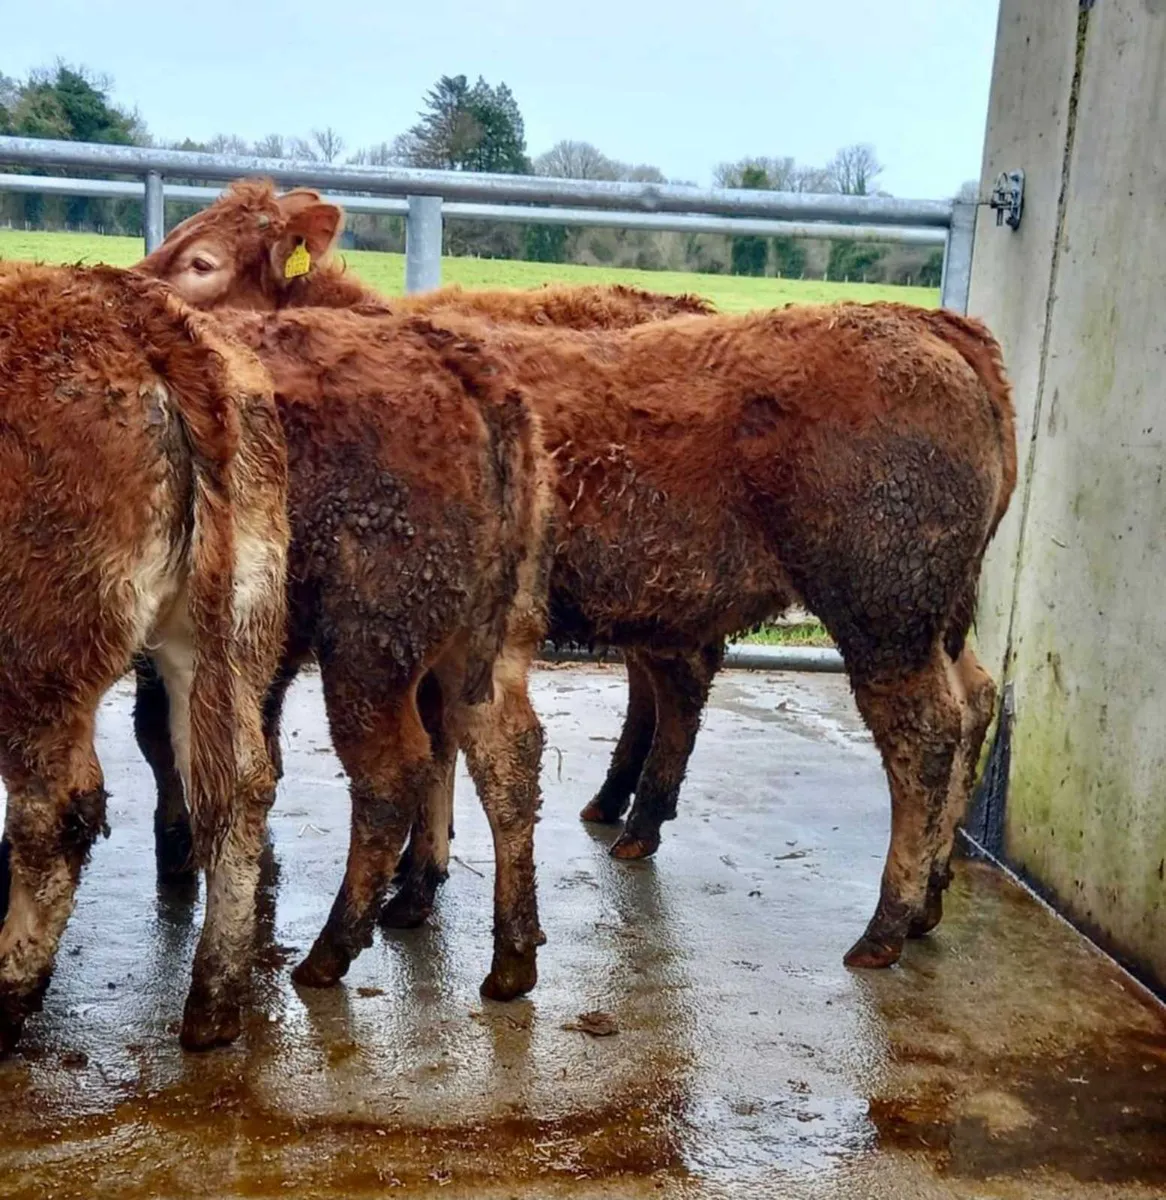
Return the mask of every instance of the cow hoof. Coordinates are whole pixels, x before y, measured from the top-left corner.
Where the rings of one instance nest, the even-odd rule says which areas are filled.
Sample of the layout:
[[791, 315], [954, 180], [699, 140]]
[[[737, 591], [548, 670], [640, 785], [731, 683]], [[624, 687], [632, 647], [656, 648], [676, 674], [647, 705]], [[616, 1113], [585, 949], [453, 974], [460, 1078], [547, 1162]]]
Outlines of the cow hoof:
[[612, 845], [609, 852], [612, 857], [622, 860], [638, 860], [650, 857], [655, 854], [658, 849], [660, 842], [659, 836], [653, 835], [638, 837], [625, 831]]
[[380, 912], [379, 923], [383, 929], [410, 929], [417, 928], [424, 924], [432, 914], [433, 906], [432, 900], [414, 894], [406, 887], [385, 903]]
[[182, 884], [193, 878], [197, 879], [197, 869], [194, 858], [191, 828], [187, 822], [165, 825], [155, 822], [155, 855], [159, 882], [165, 884]]
[[16, 1047], [29, 1016], [41, 1011], [45, 994], [49, 984], [49, 978], [47, 974], [37, 982], [18, 991], [10, 990], [0, 992], [0, 1059], [10, 1055]]
[[439, 889], [448, 877], [448, 871], [431, 861], [427, 861], [404, 875], [398, 872], [398, 891], [382, 907], [378, 916], [378, 922], [382, 929], [411, 929], [423, 925], [432, 914]]
[[335, 986], [346, 973], [350, 965], [351, 959], [339, 949], [326, 943], [321, 939], [316, 942], [309, 954], [292, 972], [293, 982], [300, 986], [311, 988], [326, 988]]
[[9, 844], [6, 838], [0, 841], [0, 926], [2, 926], [7, 914], [10, 886]]
[[24, 1021], [24, 1013], [10, 1013], [0, 1009], [0, 1061], [14, 1052], [22, 1032]]
[[237, 1002], [199, 1003], [190, 998], [187, 1002], [180, 1034], [180, 1043], [186, 1051], [200, 1052], [229, 1045], [238, 1039], [242, 1031], [241, 1007]]
[[942, 922], [943, 912], [943, 896], [941, 891], [928, 892], [923, 912], [912, 919], [908, 927], [907, 936], [913, 939], [921, 938], [932, 932]]
[[607, 825], [618, 823], [626, 806], [625, 805], [614, 811], [611, 805], [597, 796], [580, 811], [580, 818], [583, 822]]
[[414, 873], [414, 863], [416, 852], [411, 839], [405, 846], [401, 853], [391, 882], [393, 886], [399, 889], [405, 887]]
[[846, 954], [843, 961], [847, 967], [866, 969], [883, 969], [893, 966], [898, 962], [902, 952], [902, 941], [892, 943], [882, 942], [865, 934]]
[[536, 952], [533, 948], [528, 951], [515, 954], [505, 954], [495, 953], [491, 971], [481, 985], [480, 992], [484, 998], [500, 1001], [509, 1001], [526, 994], [534, 988], [537, 982]]
[[160, 903], [170, 910], [176, 919], [190, 919], [199, 895], [199, 877], [196, 873], [170, 876], [160, 875], [157, 882], [157, 893]]

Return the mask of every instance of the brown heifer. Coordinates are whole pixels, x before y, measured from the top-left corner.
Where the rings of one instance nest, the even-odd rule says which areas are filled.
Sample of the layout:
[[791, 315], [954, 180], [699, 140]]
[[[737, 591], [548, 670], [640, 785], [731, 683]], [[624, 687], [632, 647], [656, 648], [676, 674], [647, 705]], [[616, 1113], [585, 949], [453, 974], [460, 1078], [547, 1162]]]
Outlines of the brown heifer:
[[[892, 797], [892, 836], [880, 902], [866, 933], [846, 956], [852, 965], [881, 966], [897, 961], [906, 934], [925, 932], [939, 920], [952, 847], [993, 705], [994, 685], [966, 645], [983, 553], [1010, 499], [1016, 476], [1015, 416], [998, 346], [981, 324], [949, 313], [885, 304], [797, 308], [746, 317], [684, 318], [601, 335], [495, 326], [447, 315], [450, 326], [484, 340], [507, 362], [538, 408], [548, 449], [558, 462], [559, 533], [551, 589], [551, 626], [568, 637], [692, 654], [798, 600], [817, 613], [841, 648], [859, 707], [884, 758]], [[642, 779], [628, 825], [633, 834], [655, 842], [676, 793], [647, 793]], [[672, 754], [681, 764], [692, 740]]]
[[[680, 319], [601, 337], [556, 330], [502, 329], [444, 312], [441, 320], [483, 339], [515, 366], [542, 418], [558, 463], [560, 535], [552, 584], [552, 634], [625, 646], [633, 651], [632, 708], [620, 749], [642, 754], [647, 720], [635, 699], [649, 677], [660, 717], [621, 844], [633, 855], [656, 849], [661, 821], [674, 815], [676, 794], [722, 639], [801, 599], [821, 617], [842, 648], [859, 704], [885, 759], [893, 797], [892, 843], [878, 911], [847, 961], [880, 966], [897, 960], [905, 934], [925, 932], [939, 919], [951, 847], [992, 705], [994, 687], [965, 644], [983, 551], [1014, 487], [1016, 450], [1011, 401], [997, 346], [984, 327], [951, 314], [887, 305], [845, 306], [733, 318]], [[319, 214], [323, 206], [304, 197], [302, 209]], [[277, 263], [288, 246], [268, 250]]]
[[[387, 301], [332, 264], [328, 254], [343, 222], [343, 211], [304, 188], [279, 196], [267, 181], [238, 181], [215, 204], [184, 222], [138, 268], [170, 281], [187, 299], [209, 309], [244, 308], [267, 310], [308, 306], [345, 307], [358, 312], [470, 312], [501, 321], [582, 329], [624, 328], [681, 314], [708, 314], [712, 306], [698, 297], [660, 295], [625, 286], [546, 287], [530, 291], [464, 292], [455, 287]], [[695, 728], [709, 683], [722, 657], [719, 643], [693, 655], [659, 657], [646, 650], [628, 650], [630, 701], [625, 728], [617, 746], [607, 783], [582, 815], [589, 820], [616, 821], [623, 815], [647, 761], [649, 782], [661, 757], [648, 758], [659, 716], [661, 747], [684, 743], [685, 733], [672, 730], [678, 718]], [[134, 713], [139, 740], [156, 773], [159, 801], [155, 828], [159, 870], [163, 878], [180, 877], [186, 865], [189, 836], [168, 744], [164, 688], [143, 671]], [[423, 919], [431, 907], [433, 880], [444, 875], [446, 863], [416, 875], [411, 852], [406, 853], [405, 882], [386, 912], [387, 924], [412, 925]], [[647, 852], [646, 843], [629, 836], [618, 840], [612, 853], [633, 858]], [[269, 729], [278, 730], [280, 693], [275, 692], [268, 713]], [[308, 258], [290, 278], [287, 263], [293, 252]]]
[[0, 1055], [12, 1049], [28, 1014], [39, 1008], [89, 848], [105, 827], [106, 795], [92, 739], [99, 698], [127, 670], [132, 655], [147, 648], [172, 697], [171, 734], [190, 800], [195, 854], [207, 873], [207, 911], [182, 1028], [184, 1045], [203, 1048], [236, 1036], [251, 944], [259, 851], [275, 778], [261, 735], [261, 698], [278, 660], [284, 617], [286, 459], [267, 376], [252, 355], [158, 284], [117, 270], [0, 266], [0, 754], [0, 771], [7, 789], [5, 868], [0, 883]]
[[505, 321], [583, 329], [623, 328], [678, 315], [711, 313], [712, 305], [696, 295], [663, 295], [628, 286], [551, 286], [525, 291], [506, 290], [464, 291], [455, 286], [390, 300], [351, 277], [329, 257], [343, 224], [343, 210], [324, 201], [315, 190], [297, 189], [278, 197], [269, 180], [242, 180], [233, 184], [219, 201], [182, 223], [136, 268], [171, 283], [190, 302], [205, 310], [230, 308], [269, 311], [291, 307], [373, 308], [403, 314], [427, 315], [450, 309]]
[[[304, 985], [334, 984], [368, 943], [410, 825], [423, 863], [446, 861], [446, 826], [427, 826], [432, 788], [442, 788], [461, 744], [493, 831], [496, 864], [494, 957], [483, 994], [508, 1000], [536, 983], [536, 948], [540, 941], [534, 884], [533, 829], [538, 805], [542, 731], [527, 694], [527, 667], [545, 632], [546, 528], [551, 496], [536, 421], [503, 367], [474, 344], [418, 319], [313, 309], [276, 315], [220, 312], [216, 320], [257, 353], [274, 378], [276, 399], [288, 446], [291, 541], [288, 574], [289, 628], [283, 663], [268, 698], [274, 712], [297, 673], [314, 656], [319, 662], [333, 745], [351, 780], [352, 836], [348, 868], [325, 928], [293, 976]], [[142, 745], [157, 768], [170, 743], [145, 738]], [[272, 753], [278, 759], [278, 727], [270, 728]]]

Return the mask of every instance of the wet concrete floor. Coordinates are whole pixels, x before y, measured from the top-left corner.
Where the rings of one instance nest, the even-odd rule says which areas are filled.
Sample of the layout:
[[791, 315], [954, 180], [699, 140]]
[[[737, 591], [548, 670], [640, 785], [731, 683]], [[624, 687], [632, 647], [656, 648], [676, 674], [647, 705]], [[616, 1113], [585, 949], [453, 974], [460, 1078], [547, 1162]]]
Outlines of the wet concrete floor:
[[[681, 804], [654, 863], [617, 864], [604, 853], [611, 835], [580, 826], [575, 815], [602, 779], [625, 694], [619, 668], [569, 667], [538, 671], [535, 696], [548, 728], [544, 816], [538, 830], [540, 901], [547, 935], [536, 993], [509, 1006], [481, 1002], [476, 989], [490, 962], [491, 884], [490, 839], [466, 778], [459, 779], [457, 857], [431, 927], [378, 940], [338, 990], [297, 993], [287, 971], [321, 926], [338, 881], [347, 835], [346, 787], [329, 749], [317, 679], [304, 679], [291, 696], [284, 735], [287, 776], [272, 818], [278, 877], [270, 893], [256, 1011], [241, 1046], [207, 1056], [184, 1056], [175, 1037], [200, 909], [157, 896], [153, 878], [150, 780], [133, 746], [128, 687], [112, 692], [103, 710], [99, 747], [111, 794], [112, 837], [95, 849], [44, 1012], [30, 1023], [21, 1056], [0, 1064], [0, 1196], [641, 1197], [935, 1198], [1135, 1198], [1166, 1195], [1166, 1017], [1074, 933], [989, 867], [962, 864], [943, 927], [888, 973], [847, 972], [840, 958], [873, 909], [887, 829], [887, 797], [879, 764], [840, 677], [726, 674], [718, 683]], [[599, 1038], [568, 1027], [590, 1009], [608, 1013], [619, 1032]]]

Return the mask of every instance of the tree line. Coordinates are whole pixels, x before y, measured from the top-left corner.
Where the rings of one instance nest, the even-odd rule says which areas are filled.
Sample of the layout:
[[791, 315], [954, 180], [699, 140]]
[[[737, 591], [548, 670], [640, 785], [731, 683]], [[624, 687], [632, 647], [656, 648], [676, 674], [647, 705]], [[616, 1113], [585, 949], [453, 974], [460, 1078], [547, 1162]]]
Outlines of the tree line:
[[[619, 162], [586, 141], [563, 140], [533, 158], [528, 155], [523, 116], [508, 85], [456, 75], [442, 76], [426, 94], [414, 125], [393, 139], [362, 147], [349, 147], [341, 133], [329, 125], [299, 137], [272, 133], [252, 143], [230, 134], [169, 144], [171, 148], [300, 160], [402, 166], [613, 181], [670, 182], [657, 166]], [[803, 239], [672, 233], [446, 220], [445, 249], [449, 254], [752, 275], [804, 276], [937, 283], [943, 255], [924, 249], [843, 241], [826, 243]], [[114, 103], [110, 79], [60, 62], [19, 80], [0, 74], [0, 132], [30, 137], [137, 145], [156, 145], [140, 115]], [[883, 169], [872, 146], [844, 146], [823, 167], [800, 164], [790, 157], [753, 157], [717, 166], [713, 178], [719, 187], [864, 195], [876, 193]], [[0, 172], [0, 224], [141, 234], [141, 201], [5, 194]], [[351, 213], [346, 244], [358, 248], [400, 251], [405, 241], [401, 218]], [[193, 206], [167, 201], [167, 227], [195, 210]]]

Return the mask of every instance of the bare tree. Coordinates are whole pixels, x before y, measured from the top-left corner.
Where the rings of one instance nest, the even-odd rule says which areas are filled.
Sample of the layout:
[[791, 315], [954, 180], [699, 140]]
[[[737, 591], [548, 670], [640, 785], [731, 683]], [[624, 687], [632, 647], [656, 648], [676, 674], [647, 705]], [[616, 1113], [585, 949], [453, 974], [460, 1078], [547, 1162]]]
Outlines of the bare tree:
[[[720, 187], [736, 189], [746, 186], [746, 180], [752, 181], [750, 186], [760, 186], [765, 190], [791, 190], [790, 183], [797, 169], [793, 157], [750, 156], [733, 163], [721, 163], [714, 169], [714, 183]], [[764, 177], [765, 183], [758, 183]]]
[[385, 141], [362, 148], [350, 157], [348, 161], [354, 165], [385, 166], [400, 165], [403, 161], [398, 149], [397, 140], [392, 143]]
[[255, 143], [254, 150], [255, 154], [261, 157], [277, 159], [285, 159], [289, 157], [287, 141], [282, 135], [273, 133], [267, 135]]
[[756, 180], [763, 175], [767, 182], [766, 187], [771, 190], [794, 192], [832, 192], [837, 190], [828, 168], [811, 167], [799, 165], [792, 156], [752, 156], [733, 163], [722, 163], [714, 171], [714, 181], [718, 187], [741, 188], [746, 177]]
[[648, 164], [639, 164], [631, 165], [618, 163], [618, 179], [624, 181], [650, 183], [666, 183], [667, 179], [658, 167]]
[[251, 154], [251, 147], [245, 140], [237, 135], [228, 135], [220, 133], [211, 138], [207, 144], [210, 151], [214, 153], [237, 156], [244, 156]]
[[0, 73], [0, 106], [9, 109], [14, 108], [21, 95], [21, 85], [18, 80]]
[[320, 159], [329, 163], [335, 161], [343, 151], [345, 144], [343, 137], [330, 125], [322, 129], [312, 130], [312, 141]]
[[963, 182], [958, 190], [954, 199], [960, 202], [973, 203], [978, 201], [979, 197], [979, 181], [974, 179]]
[[536, 158], [533, 165], [536, 174], [551, 177], [587, 180], [614, 180], [618, 178], [618, 165], [591, 144], [583, 141], [563, 140]]
[[868, 144], [856, 144], [840, 149], [827, 167], [834, 185], [831, 190], [850, 195], [868, 195], [874, 191], [874, 184], [883, 169], [877, 158], [874, 148]]
[[551, 177], [578, 179], [663, 183], [667, 181], [661, 170], [652, 164], [629, 164], [610, 158], [588, 142], [562, 140], [537, 158], [533, 165], [536, 174]]
[[791, 181], [791, 190], [799, 192], [823, 194], [836, 192], [838, 189], [828, 167], [798, 167], [794, 177]]

